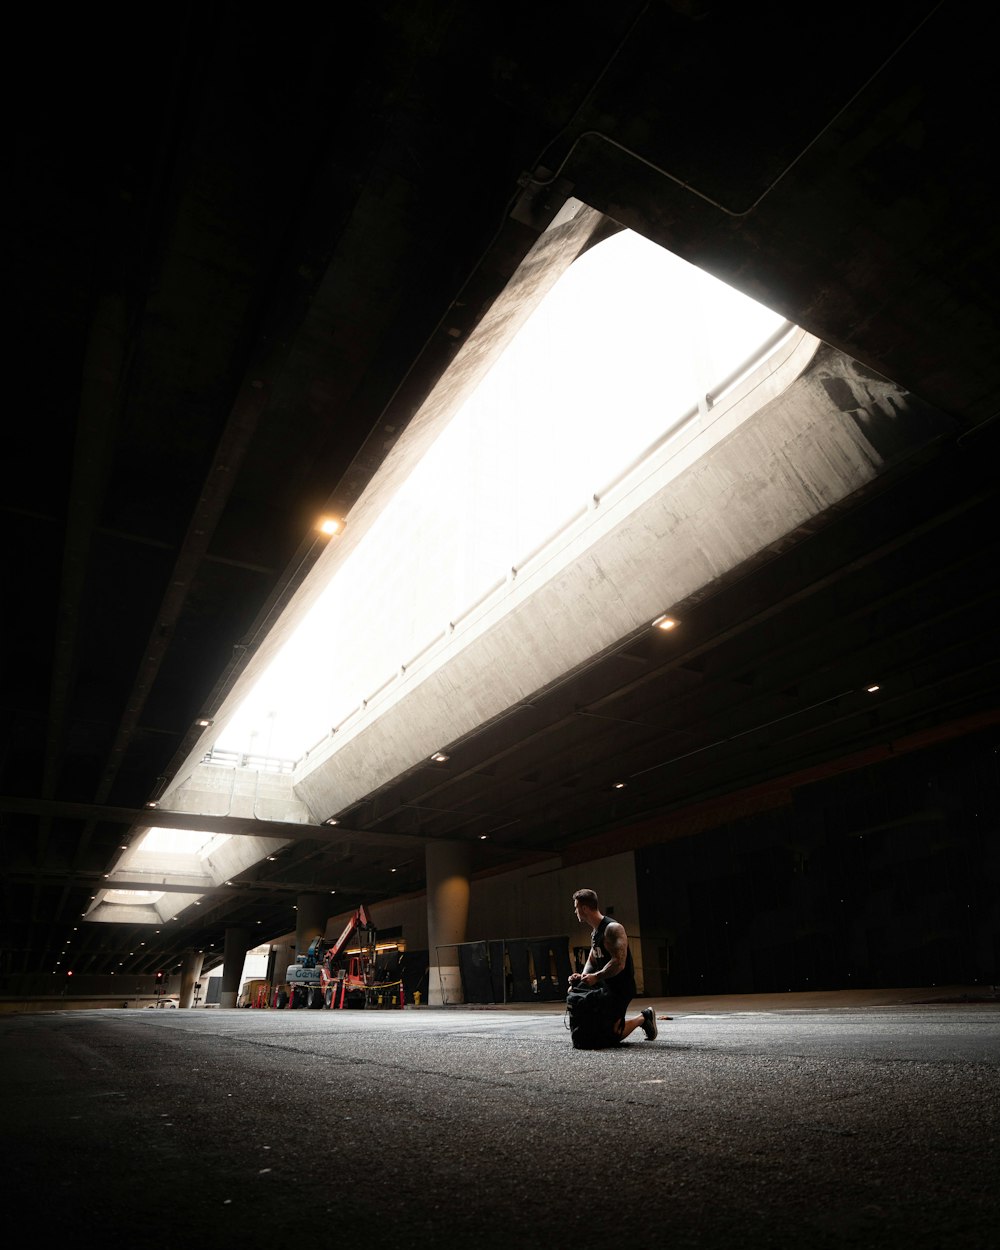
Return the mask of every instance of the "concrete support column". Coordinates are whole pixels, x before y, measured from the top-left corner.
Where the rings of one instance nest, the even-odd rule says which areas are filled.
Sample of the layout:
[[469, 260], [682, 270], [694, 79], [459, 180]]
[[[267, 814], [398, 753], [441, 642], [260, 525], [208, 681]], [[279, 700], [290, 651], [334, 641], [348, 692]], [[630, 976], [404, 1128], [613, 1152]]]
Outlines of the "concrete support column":
[[200, 980], [204, 958], [203, 953], [188, 950], [185, 954], [182, 966], [179, 999], [179, 1008], [189, 1008], [193, 1005], [194, 985]]
[[325, 933], [330, 907], [329, 894], [298, 894], [296, 901], [297, 912], [296, 933], [296, 955], [305, 954], [311, 942], [317, 937], [322, 937]]
[[470, 891], [470, 852], [467, 846], [431, 841], [426, 846], [426, 864], [429, 954], [429, 1002], [435, 1005], [461, 1003], [463, 997], [456, 944], [466, 941]]
[[248, 930], [241, 928], [227, 928], [225, 932], [222, 983], [220, 994], [220, 1008], [236, 1008], [240, 987], [240, 980], [247, 953], [250, 947], [250, 936]]

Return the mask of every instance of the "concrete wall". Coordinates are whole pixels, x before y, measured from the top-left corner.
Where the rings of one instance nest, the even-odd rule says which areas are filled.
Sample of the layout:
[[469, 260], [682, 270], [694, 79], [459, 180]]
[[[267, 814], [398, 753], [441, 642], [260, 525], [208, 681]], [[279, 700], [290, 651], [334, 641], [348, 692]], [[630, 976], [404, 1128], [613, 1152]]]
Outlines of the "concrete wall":
[[639, 992], [643, 993], [642, 947], [633, 853], [629, 852], [566, 868], [558, 859], [474, 881], [470, 910], [469, 940], [521, 937], [543, 937], [566, 934], [568, 947], [589, 946], [589, 931], [579, 924], [573, 913], [572, 894], [577, 888], [595, 888], [604, 910], [612, 909], [615, 919], [621, 922], [629, 935]]

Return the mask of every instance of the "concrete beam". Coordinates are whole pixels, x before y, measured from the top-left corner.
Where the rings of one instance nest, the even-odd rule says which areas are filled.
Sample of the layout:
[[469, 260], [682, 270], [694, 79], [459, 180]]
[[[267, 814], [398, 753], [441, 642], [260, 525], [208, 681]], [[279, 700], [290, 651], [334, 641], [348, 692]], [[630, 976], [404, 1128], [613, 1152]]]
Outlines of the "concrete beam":
[[36, 815], [48, 818], [72, 819], [84, 822], [95, 821], [147, 828], [155, 827], [225, 834], [237, 837], [270, 837], [293, 841], [314, 841], [337, 846], [359, 841], [369, 846], [408, 847], [420, 846], [432, 839], [416, 834], [371, 832], [364, 830], [315, 824], [288, 823], [243, 817], [213, 816], [160, 809], [138, 809], [52, 800], [0, 796], [0, 813]]
[[651, 623], [654, 619], [819, 524], [821, 518], [933, 438], [952, 432], [948, 419], [893, 384], [799, 331], [707, 412], [696, 417], [648, 458], [595, 495], [595, 508], [564, 531], [454, 627], [454, 633], [370, 701], [364, 713], [301, 763], [294, 777], [296, 794], [314, 811], [340, 811], [426, 762], [430, 752], [460, 746], [462, 738]]

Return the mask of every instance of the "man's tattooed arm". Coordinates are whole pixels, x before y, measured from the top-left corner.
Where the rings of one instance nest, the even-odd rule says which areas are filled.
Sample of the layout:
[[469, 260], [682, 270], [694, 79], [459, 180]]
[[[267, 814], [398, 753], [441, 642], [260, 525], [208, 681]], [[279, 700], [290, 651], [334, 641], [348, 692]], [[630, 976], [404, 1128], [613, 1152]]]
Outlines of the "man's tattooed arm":
[[614, 921], [606, 927], [603, 940], [604, 946], [609, 956], [608, 962], [600, 969], [589, 974], [594, 980], [606, 980], [620, 973], [625, 967], [628, 945], [627, 935], [622, 925]]

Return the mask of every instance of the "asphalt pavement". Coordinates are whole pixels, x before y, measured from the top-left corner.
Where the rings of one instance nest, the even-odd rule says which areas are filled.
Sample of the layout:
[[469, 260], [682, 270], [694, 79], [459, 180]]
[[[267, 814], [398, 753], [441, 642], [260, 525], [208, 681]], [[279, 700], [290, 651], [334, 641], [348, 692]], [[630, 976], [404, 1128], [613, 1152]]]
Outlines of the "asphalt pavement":
[[663, 1247], [996, 1247], [1000, 1242], [1000, 1002], [911, 1001], [887, 998], [657, 1000], [660, 1036], [651, 1043], [638, 1030], [628, 1044], [610, 1052], [574, 1052], [558, 1006], [324, 1012], [84, 1010], [0, 1016], [4, 1209], [33, 1241], [45, 1230], [76, 1238], [107, 1237], [130, 1245], [147, 1230], [158, 1247], [283, 1248], [348, 1239], [368, 1250], [399, 1246], [564, 1247], [625, 1242]]

